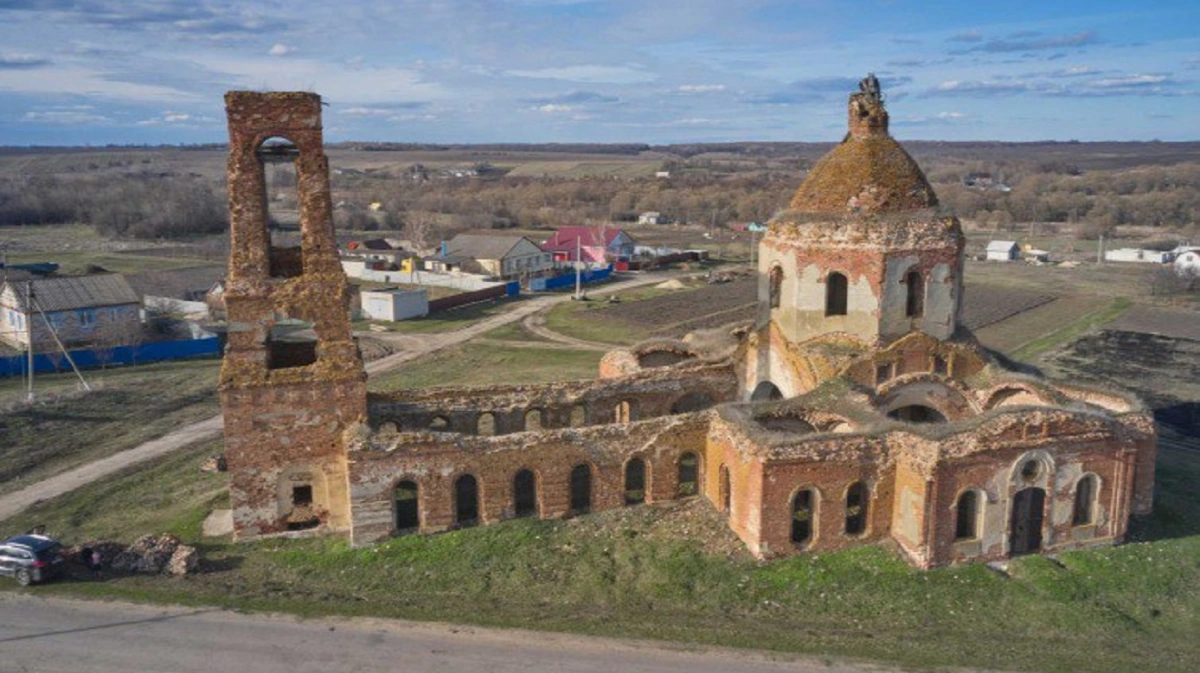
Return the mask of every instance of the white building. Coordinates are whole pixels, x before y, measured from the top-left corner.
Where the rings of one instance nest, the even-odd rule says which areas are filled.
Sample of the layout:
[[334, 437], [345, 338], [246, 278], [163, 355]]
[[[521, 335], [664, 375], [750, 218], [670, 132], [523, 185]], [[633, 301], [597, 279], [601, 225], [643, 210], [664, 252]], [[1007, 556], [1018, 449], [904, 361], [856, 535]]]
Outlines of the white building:
[[1131, 248], [1122, 248], [1105, 251], [1104, 257], [1105, 261], [1117, 262], [1132, 262], [1155, 263], [1161, 264], [1170, 263], [1174, 256], [1173, 252]]
[[986, 259], [990, 261], [1014, 261], [1020, 259], [1020, 249], [1018, 245], [1015, 241], [1007, 241], [996, 240], [989, 242], [986, 251]]
[[1174, 265], [1176, 272], [1182, 275], [1189, 275], [1200, 276], [1200, 246], [1181, 246], [1175, 250]]
[[426, 290], [403, 290], [396, 288], [386, 288], [377, 290], [361, 291], [362, 316], [367, 319], [389, 321], [393, 322], [428, 315], [428, 296]]

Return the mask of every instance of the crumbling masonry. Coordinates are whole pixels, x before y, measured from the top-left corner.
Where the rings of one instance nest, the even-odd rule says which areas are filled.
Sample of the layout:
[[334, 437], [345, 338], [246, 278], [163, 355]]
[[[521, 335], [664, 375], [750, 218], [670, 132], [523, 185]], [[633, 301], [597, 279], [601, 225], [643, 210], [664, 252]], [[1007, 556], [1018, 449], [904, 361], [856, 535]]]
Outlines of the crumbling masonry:
[[[293, 530], [345, 534], [358, 546], [408, 532], [433, 532], [527, 516], [555, 518], [650, 502], [702, 496], [721, 512], [752, 553], [762, 558], [891, 540], [918, 567], [1113, 544], [1124, 537], [1131, 515], [1150, 512], [1156, 435], [1151, 414], [1130, 396], [1051, 382], [1006, 370], [959, 324], [964, 238], [957, 219], [938, 214], [936, 196], [915, 161], [888, 135], [888, 116], [877, 88], [865, 86], [849, 100], [849, 134], [809, 175], [760, 244], [760, 309], [757, 321], [608, 353], [594, 382], [445, 389], [386, 395], [369, 393], [347, 317], [347, 286], [334, 246], [326, 159], [322, 150], [319, 97], [313, 94], [231, 92], [226, 97], [230, 134], [229, 182], [233, 241], [226, 295], [231, 331], [220, 384], [236, 538], [246, 539]], [[263, 165], [271, 160], [296, 162], [303, 242], [298, 250], [273, 247], [266, 223]], [[284, 340], [281, 328], [298, 320], [313, 327], [315, 341]]]

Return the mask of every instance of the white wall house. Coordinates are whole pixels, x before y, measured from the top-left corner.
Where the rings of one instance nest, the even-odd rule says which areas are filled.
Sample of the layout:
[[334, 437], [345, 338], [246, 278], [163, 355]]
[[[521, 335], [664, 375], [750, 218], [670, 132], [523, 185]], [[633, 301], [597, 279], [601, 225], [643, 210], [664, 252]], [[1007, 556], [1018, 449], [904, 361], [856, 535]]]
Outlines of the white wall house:
[[1176, 272], [1182, 275], [1189, 275], [1200, 276], [1200, 246], [1194, 247], [1184, 247], [1177, 249], [1175, 257], [1174, 265]]
[[26, 349], [32, 336], [35, 352], [57, 349], [55, 337], [67, 348], [97, 345], [112, 346], [125, 345], [137, 342], [142, 335], [139, 297], [120, 274], [98, 274], [85, 276], [39, 278], [26, 281], [6, 281], [0, 288], [0, 340], [22, 350]]
[[1104, 257], [1105, 261], [1120, 262], [1132, 262], [1155, 263], [1161, 264], [1170, 263], [1175, 255], [1171, 252], [1131, 248], [1121, 248], [1119, 249], [1107, 250]]
[[404, 290], [392, 288], [366, 291], [361, 292], [362, 317], [374, 320], [397, 321], [424, 316], [428, 314], [428, 296], [426, 290]]
[[996, 240], [989, 242], [986, 251], [986, 259], [990, 261], [1014, 261], [1020, 259], [1020, 249], [1018, 245], [1015, 241], [1007, 241]]

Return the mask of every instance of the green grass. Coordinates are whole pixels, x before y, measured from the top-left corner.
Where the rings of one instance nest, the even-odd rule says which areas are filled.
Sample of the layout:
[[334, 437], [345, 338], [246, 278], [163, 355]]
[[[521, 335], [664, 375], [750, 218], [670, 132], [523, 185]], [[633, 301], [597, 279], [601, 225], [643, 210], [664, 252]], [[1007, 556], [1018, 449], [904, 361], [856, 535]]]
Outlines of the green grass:
[[[1154, 516], [1137, 524], [1135, 536], [1155, 539], [1102, 550], [1061, 554], [1057, 561], [1035, 556], [1011, 562], [1007, 579], [979, 564], [922, 572], [910, 568], [888, 549], [873, 546], [761, 563], [738, 554], [715, 553], [704, 545], [729, 534], [719, 516], [701, 501], [686, 507], [630, 507], [566, 521], [523, 520], [431, 536], [404, 536], [373, 547], [353, 549], [342, 539], [268, 540], [236, 545], [222, 539], [200, 540], [204, 572], [183, 578], [115, 577], [105, 582], [56, 582], [25, 591], [319, 615], [392, 617], [749, 647], [885, 661], [911, 668], [960, 666], [1035, 671], [1192, 671], [1200, 653], [1194, 634], [1200, 626], [1200, 496], [1189, 486], [1200, 479], [1200, 463], [1192, 452], [1166, 448], [1160, 462], [1161, 506]], [[194, 542], [201, 517], [220, 499], [220, 476], [197, 472], [197, 464], [213, 448], [202, 445], [112, 480], [42, 504], [38, 512], [5, 522], [12, 531], [40, 522], [71, 544], [100, 536], [131, 540], [144, 532], [172, 532]], [[18, 591], [13, 583], [0, 583], [0, 590]]]
[[196, 258], [180, 257], [164, 257], [134, 254], [126, 254], [96, 251], [55, 251], [34, 253], [9, 253], [10, 263], [15, 264], [39, 262], [55, 262], [60, 265], [59, 274], [70, 275], [86, 273], [89, 266], [97, 266], [111, 272], [129, 275], [146, 272], [178, 270], [199, 266], [211, 266], [212, 262]]
[[1038, 356], [1050, 350], [1071, 342], [1120, 316], [1132, 305], [1132, 301], [1125, 297], [1116, 297], [1109, 302], [1103, 308], [1089, 313], [1054, 330], [1029, 341], [1016, 348], [1011, 355], [1014, 359], [1022, 361], [1031, 361]]
[[508, 346], [501, 343], [486, 343], [475, 342], [445, 349], [432, 356], [392, 371], [372, 376], [370, 386], [373, 390], [384, 391], [418, 389], [435, 386], [514, 384], [524, 384], [595, 378], [602, 353], [597, 351], [581, 351], [564, 348], [543, 348]]
[[219, 360], [198, 360], [127, 367], [83, 373], [94, 390], [89, 393], [78, 391], [74, 374], [58, 374], [35, 378], [35, 405], [23, 404], [24, 390], [19, 379], [0, 379], [0, 401], [12, 409], [0, 417], [0, 426], [4, 439], [0, 444], [0, 493], [12, 491], [32, 482], [133, 447], [189, 423], [208, 418], [220, 412], [215, 391]]
[[[579, 302], [572, 301], [559, 304], [546, 313], [545, 326], [549, 329], [564, 335], [587, 341], [617, 345], [631, 345], [643, 339], [644, 334], [631, 328], [628, 324], [611, 320], [601, 320], [589, 319], [588, 312], [607, 305], [601, 301]], [[622, 294], [622, 301], [637, 300]]]

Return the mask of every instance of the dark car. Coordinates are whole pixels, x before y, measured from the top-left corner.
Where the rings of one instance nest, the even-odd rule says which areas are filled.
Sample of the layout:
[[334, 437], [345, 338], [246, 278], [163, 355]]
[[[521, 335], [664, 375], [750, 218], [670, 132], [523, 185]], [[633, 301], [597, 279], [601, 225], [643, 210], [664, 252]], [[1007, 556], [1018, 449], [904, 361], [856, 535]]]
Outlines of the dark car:
[[0, 575], [13, 576], [21, 586], [45, 581], [59, 574], [66, 563], [60, 553], [61, 546], [58, 541], [44, 535], [28, 534], [11, 538], [0, 544]]

